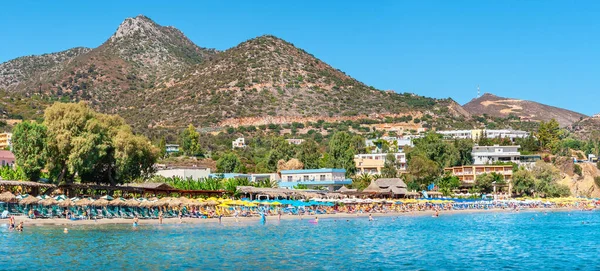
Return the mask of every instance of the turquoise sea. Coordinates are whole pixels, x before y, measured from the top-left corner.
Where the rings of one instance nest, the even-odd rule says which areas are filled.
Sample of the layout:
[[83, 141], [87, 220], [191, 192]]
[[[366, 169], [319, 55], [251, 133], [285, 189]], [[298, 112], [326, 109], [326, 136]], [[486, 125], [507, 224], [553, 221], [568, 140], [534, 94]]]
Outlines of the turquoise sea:
[[0, 228], [0, 270], [225, 270], [528, 270], [600, 270], [600, 212], [571, 211], [543, 213], [539, 212], [468, 214], [443, 214], [438, 218], [419, 216], [386, 217], [370, 223], [366, 217], [346, 219], [321, 219], [318, 225], [309, 223], [307, 219], [278, 221], [270, 217], [265, 226], [258, 222], [222, 225], [208, 224], [145, 225], [134, 228], [129, 225], [75, 226], [65, 235], [60, 226], [26, 227], [24, 233], [9, 232], [4, 224]]

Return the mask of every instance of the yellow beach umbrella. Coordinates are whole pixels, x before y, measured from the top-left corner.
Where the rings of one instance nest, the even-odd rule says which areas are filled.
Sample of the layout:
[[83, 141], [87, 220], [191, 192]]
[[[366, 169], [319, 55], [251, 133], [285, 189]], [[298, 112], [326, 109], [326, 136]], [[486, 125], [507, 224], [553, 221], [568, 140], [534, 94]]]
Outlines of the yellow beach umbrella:
[[221, 207], [228, 207], [230, 206], [224, 203], [222, 203], [216, 206]]
[[244, 206], [249, 207], [255, 207], [259, 206], [254, 203], [247, 203], [245, 204], [244, 205]]
[[275, 202], [271, 202], [270, 205], [281, 205], [281, 203], [276, 201]]

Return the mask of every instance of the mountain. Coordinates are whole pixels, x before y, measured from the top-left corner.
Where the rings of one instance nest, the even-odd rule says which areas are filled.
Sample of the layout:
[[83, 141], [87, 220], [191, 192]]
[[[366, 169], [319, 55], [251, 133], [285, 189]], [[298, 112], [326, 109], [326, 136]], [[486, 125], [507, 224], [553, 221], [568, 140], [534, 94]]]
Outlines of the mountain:
[[595, 116], [585, 118], [572, 124], [569, 128], [574, 133], [576, 138], [587, 139], [596, 139], [600, 138], [600, 114], [593, 115]]
[[511, 115], [517, 116], [523, 121], [548, 121], [552, 119], [556, 119], [562, 127], [568, 126], [586, 117], [585, 115], [572, 111], [531, 101], [500, 97], [489, 93], [486, 93], [480, 97], [472, 100], [462, 107], [472, 115], [481, 115], [485, 114], [496, 117], [507, 117]]
[[[145, 131], [155, 128], [179, 128], [191, 123], [202, 126], [243, 125], [313, 120], [325, 118], [329, 121], [363, 118], [379, 118], [409, 115], [416, 117], [425, 116], [430, 123], [437, 118], [468, 118], [469, 114], [451, 99], [433, 99], [409, 93], [399, 94], [392, 91], [381, 91], [364, 84], [290, 43], [276, 37], [267, 35], [251, 39], [223, 52], [197, 46], [176, 28], [161, 26], [142, 15], [124, 20], [113, 35], [97, 48], [76, 48], [59, 53], [15, 59], [0, 65], [0, 88], [11, 95], [18, 95], [25, 105], [28, 98], [50, 103], [54, 101], [86, 101], [102, 112], [120, 114], [137, 129]], [[11, 101], [16, 100], [11, 98], [3, 106], [13, 115]], [[34, 111], [38, 116], [43, 103], [37, 103]]]

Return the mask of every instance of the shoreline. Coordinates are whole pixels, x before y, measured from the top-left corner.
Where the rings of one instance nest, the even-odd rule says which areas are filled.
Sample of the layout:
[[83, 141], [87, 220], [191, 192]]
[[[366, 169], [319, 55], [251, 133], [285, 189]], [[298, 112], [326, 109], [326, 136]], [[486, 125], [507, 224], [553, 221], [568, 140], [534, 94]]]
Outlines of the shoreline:
[[[113, 225], [132, 224], [134, 219], [116, 218], [105, 218], [96, 220], [92, 219], [88, 220], [68, 220], [64, 218], [32, 219], [17, 216], [15, 219], [16, 224], [22, 221], [25, 226], [69, 226], [102, 225]], [[180, 221], [178, 218], [164, 218], [162, 224], [219, 224], [219, 218], [213, 218], [203, 219], [201, 218], [184, 218]], [[468, 209], [464, 210], [439, 211], [440, 216], [448, 215], [463, 214], [498, 213], [505, 213], [516, 212], [511, 209]], [[418, 211], [400, 213], [393, 212], [385, 213], [370, 213], [374, 217], [394, 217], [417, 216], [431, 216], [436, 212], [432, 210]], [[333, 219], [368, 218], [369, 213], [353, 214], [341, 213], [335, 214], [326, 214], [316, 215], [320, 219]], [[238, 217], [237, 222], [235, 217], [222, 217], [222, 224], [234, 224], [260, 221], [260, 217]], [[553, 212], [576, 211], [582, 211], [579, 209], [568, 207], [560, 208], [533, 208], [523, 209], [518, 212]], [[297, 215], [282, 215], [280, 220], [310, 220], [314, 219], [315, 215], [305, 215], [301, 217]], [[158, 219], [140, 219], [138, 225], [159, 225]], [[279, 219], [277, 216], [267, 216], [267, 222]], [[9, 219], [1, 219], [0, 225], [7, 225]]]

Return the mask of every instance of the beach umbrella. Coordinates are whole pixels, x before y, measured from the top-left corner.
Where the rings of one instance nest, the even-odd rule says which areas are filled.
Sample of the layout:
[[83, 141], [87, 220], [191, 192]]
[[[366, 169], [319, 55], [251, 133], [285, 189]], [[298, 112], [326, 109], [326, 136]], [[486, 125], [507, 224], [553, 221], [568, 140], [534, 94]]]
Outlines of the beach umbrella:
[[175, 207], [180, 207], [178, 206], [182, 205], [182, 201], [181, 200], [177, 198], [173, 198], [172, 200], [168, 202], [168, 206], [172, 208]]
[[70, 199], [66, 199], [58, 203], [58, 206], [61, 207], [69, 207], [73, 205], [73, 203]]
[[8, 191], [7, 191], [0, 194], [0, 201], [9, 203], [10, 202], [15, 202], [16, 200], [16, 196], [10, 192]]
[[58, 201], [65, 200], [67, 197], [64, 195], [57, 195], [59, 196], [55, 196], [54, 199]]
[[209, 200], [204, 203], [208, 206], [215, 206], [219, 204], [217, 202], [212, 200]]
[[77, 206], [85, 206], [92, 205], [93, 202], [88, 198], [83, 198], [85, 199], [81, 199], [74, 202], [74, 205]]
[[134, 199], [130, 199], [126, 201], [125, 201], [124, 205], [130, 207], [138, 207], [140, 204], [140, 202]]
[[272, 205], [281, 205], [281, 203], [276, 201], [274, 202], [269, 203]]
[[40, 204], [44, 206], [47, 206], [58, 205], [59, 202], [53, 198], [49, 197], [47, 198], [42, 200], [38, 202]]
[[217, 205], [217, 207], [228, 207], [230, 206], [224, 203], [220, 203], [222, 204]]
[[108, 201], [110, 200], [106, 200], [108, 199], [103, 197], [97, 200], [92, 203], [93, 206], [98, 206], [103, 207], [108, 206], [110, 202]]
[[29, 196], [19, 201], [20, 206], [21, 205], [26, 205], [37, 204], [39, 200], [40, 199], [36, 199], [38, 198], [31, 196]]
[[117, 198], [110, 201], [108, 205], [113, 206], [124, 206], [125, 202], [122, 198]]

